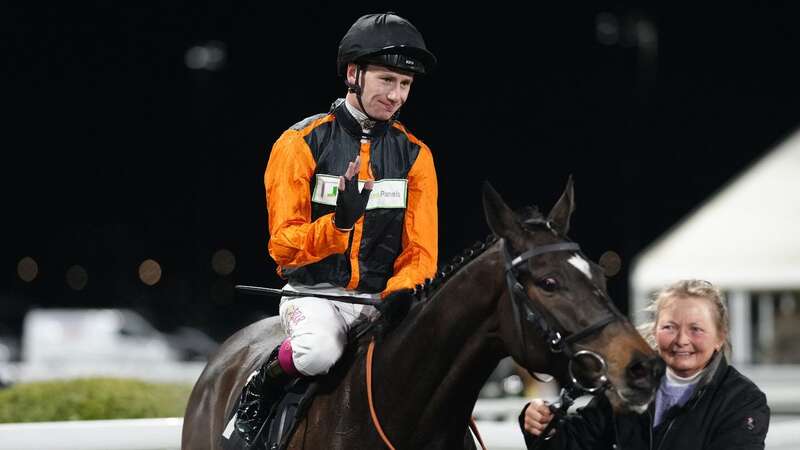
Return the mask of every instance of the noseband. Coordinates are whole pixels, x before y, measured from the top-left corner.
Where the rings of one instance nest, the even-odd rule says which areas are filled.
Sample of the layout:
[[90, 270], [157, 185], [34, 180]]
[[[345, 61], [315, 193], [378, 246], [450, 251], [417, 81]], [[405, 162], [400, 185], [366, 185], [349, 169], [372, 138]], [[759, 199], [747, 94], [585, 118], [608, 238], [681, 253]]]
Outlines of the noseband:
[[[607, 365], [605, 358], [600, 354], [587, 350], [575, 350], [575, 343], [600, 331], [611, 322], [623, 319], [620, 313], [611, 306], [610, 300], [604, 292], [595, 286], [596, 293], [605, 299], [609, 312], [605, 317], [582, 329], [567, 335], [565, 330], [552, 315], [546, 314], [543, 307], [528, 296], [524, 287], [517, 277], [518, 267], [534, 257], [548, 253], [568, 251], [580, 252], [580, 246], [573, 242], [563, 242], [536, 247], [512, 258], [505, 243], [502, 243], [505, 259], [506, 279], [511, 299], [516, 331], [523, 350], [520, 354], [524, 356], [527, 346], [524, 330], [526, 323], [533, 326], [539, 335], [547, 342], [550, 352], [554, 354], [562, 354], [569, 360], [568, 369], [571, 385], [566, 388], [570, 391], [562, 394], [562, 399], [565, 393], [573, 397], [579, 392], [594, 393], [608, 386]], [[584, 386], [573, 373], [573, 365], [577, 358], [588, 357], [596, 359], [602, 368], [602, 374], [595, 386]]]

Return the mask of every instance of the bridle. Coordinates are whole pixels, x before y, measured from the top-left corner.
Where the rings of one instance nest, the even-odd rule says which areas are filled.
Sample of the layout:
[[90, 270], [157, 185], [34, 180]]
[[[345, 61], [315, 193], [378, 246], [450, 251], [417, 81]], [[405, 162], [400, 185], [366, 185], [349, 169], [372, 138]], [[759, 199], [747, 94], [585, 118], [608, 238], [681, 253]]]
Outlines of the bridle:
[[[565, 387], [572, 398], [583, 392], [593, 394], [608, 387], [607, 362], [603, 356], [590, 350], [576, 350], [575, 344], [583, 339], [601, 331], [607, 325], [618, 320], [623, 321], [624, 317], [614, 306], [604, 291], [594, 286], [594, 291], [603, 298], [609, 314], [581, 330], [567, 334], [565, 328], [537, 302], [530, 298], [518, 278], [519, 267], [533, 258], [547, 253], [571, 251], [581, 254], [579, 244], [567, 241], [535, 247], [513, 258], [504, 240], [501, 244], [503, 249], [507, 284], [511, 300], [517, 337], [523, 350], [519, 355], [524, 355], [527, 347], [525, 328], [529, 324], [547, 342], [549, 350], [552, 354], [563, 354], [568, 360], [569, 385]], [[600, 366], [602, 374], [595, 385], [587, 386], [574, 375], [573, 365], [578, 359], [585, 357], [596, 359]]]
[[[552, 354], [563, 354], [568, 360], [568, 369], [569, 381], [562, 387], [557, 404], [549, 405], [554, 417], [541, 433], [542, 439], [537, 441], [537, 449], [544, 440], [550, 439], [555, 425], [566, 415], [569, 408], [579, 396], [586, 394], [598, 394], [607, 389], [612, 388], [607, 372], [608, 366], [605, 358], [598, 353], [584, 349], [576, 351], [575, 344], [585, 338], [599, 332], [610, 323], [624, 318], [602, 289], [593, 284], [595, 293], [603, 298], [609, 314], [586, 327], [568, 335], [556, 318], [546, 313], [544, 308], [528, 296], [523, 285], [518, 278], [519, 267], [534, 257], [549, 253], [571, 251], [581, 255], [580, 246], [576, 243], [567, 241], [535, 247], [513, 258], [504, 240], [501, 244], [503, 250], [507, 284], [511, 301], [517, 336], [523, 351], [518, 354], [524, 355], [527, 347], [524, 330], [526, 323], [533, 326], [534, 330], [547, 342], [549, 350]], [[581, 382], [573, 372], [573, 364], [581, 357], [593, 358], [600, 364], [601, 374], [594, 385], [588, 386]], [[529, 371], [534, 378], [539, 379], [534, 373]]]

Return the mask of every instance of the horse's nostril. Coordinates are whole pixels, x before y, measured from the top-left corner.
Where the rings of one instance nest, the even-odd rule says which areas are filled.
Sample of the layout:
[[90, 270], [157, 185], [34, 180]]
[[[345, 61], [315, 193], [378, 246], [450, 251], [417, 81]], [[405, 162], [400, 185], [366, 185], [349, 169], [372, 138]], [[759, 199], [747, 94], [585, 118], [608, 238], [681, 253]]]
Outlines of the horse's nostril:
[[629, 367], [628, 371], [632, 379], [637, 380], [647, 377], [650, 373], [650, 370], [646, 366], [646, 362], [640, 361], [633, 364]]
[[665, 363], [660, 357], [656, 356], [655, 357], [638, 359], [630, 364], [628, 368], [628, 373], [630, 380], [638, 384], [654, 385], [658, 382], [665, 372]]

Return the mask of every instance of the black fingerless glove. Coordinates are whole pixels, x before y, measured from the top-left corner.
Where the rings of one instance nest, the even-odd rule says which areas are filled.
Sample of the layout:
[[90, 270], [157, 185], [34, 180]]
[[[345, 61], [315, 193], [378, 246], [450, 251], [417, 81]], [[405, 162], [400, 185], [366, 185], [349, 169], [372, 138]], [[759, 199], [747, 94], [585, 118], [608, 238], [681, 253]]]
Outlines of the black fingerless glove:
[[357, 175], [355, 175], [348, 181], [345, 177], [345, 189], [338, 192], [334, 219], [334, 223], [337, 228], [343, 230], [349, 230], [353, 228], [356, 221], [363, 215], [372, 190], [364, 187], [359, 194]]

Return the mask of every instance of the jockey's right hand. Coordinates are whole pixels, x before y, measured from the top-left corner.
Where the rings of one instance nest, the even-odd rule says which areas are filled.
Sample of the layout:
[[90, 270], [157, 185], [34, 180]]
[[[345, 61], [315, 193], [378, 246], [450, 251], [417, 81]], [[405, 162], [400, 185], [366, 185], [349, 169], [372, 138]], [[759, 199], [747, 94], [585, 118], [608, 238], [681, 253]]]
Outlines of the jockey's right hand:
[[524, 414], [524, 422], [523, 424], [525, 431], [535, 436], [539, 436], [544, 430], [553, 418], [553, 414], [548, 404], [543, 399], [535, 399], [529, 403]]
[[341, 230], [351, 230], [354, 226], [357, 220], [363, 215], [373, 187], [373, 180], [367, 181], [359, 194], [358, 187], [358, 175], [360, 167], [360, 157], [357, 156], [355, 161], [349, 163], [348, 168], [344, 176], [340, 176], [339, 181], [339, 186], [334, 217], [334, 223], [336, 227]]

